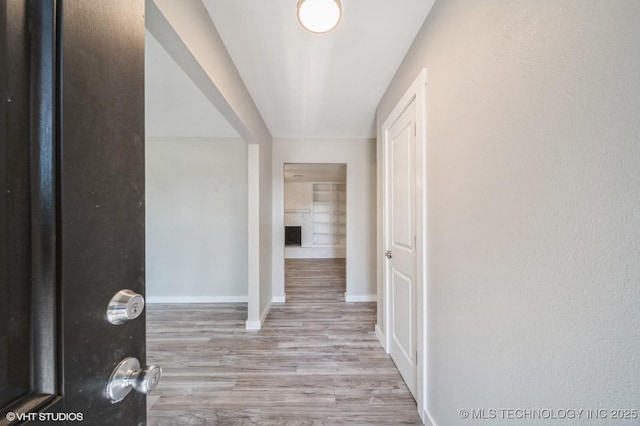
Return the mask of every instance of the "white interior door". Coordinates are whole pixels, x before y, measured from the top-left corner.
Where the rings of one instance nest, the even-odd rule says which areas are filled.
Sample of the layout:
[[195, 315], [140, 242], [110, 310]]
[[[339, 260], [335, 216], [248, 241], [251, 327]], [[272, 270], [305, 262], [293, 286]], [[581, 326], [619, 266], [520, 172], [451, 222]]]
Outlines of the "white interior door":
[[416, 216], [416, 152], [415, 148], [416, 134], [416, 107], [414, 99], [385, 134], [386, 171], [385, 175], [386, 203], [386, 255], [388, 259], [385, 270], [389, 302], [389, 352], [412, 394], [416, 399], [417, 381], [417, 319]]

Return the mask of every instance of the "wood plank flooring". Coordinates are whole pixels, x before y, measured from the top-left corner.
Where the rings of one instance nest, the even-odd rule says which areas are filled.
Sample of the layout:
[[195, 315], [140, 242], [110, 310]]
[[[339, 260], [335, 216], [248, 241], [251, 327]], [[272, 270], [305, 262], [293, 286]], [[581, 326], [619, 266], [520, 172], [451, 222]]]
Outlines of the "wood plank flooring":
[[147, 339], [148, 363], [158, 363], [163, 367], [164, 375], [159, 385], [148, 399], [148, 425], [376, 425], [421, 424], [414, 401], [390, 358], [385, 354], [373, 332], [376, 308], [374, 303], [344, 303], [344, 259], [315, 260], [296, 259], [286, 261], [286, 282], [287, 304], [274, 304], [261, 332], [245, 331], [246, 304], [149, 305], [147, 315]]

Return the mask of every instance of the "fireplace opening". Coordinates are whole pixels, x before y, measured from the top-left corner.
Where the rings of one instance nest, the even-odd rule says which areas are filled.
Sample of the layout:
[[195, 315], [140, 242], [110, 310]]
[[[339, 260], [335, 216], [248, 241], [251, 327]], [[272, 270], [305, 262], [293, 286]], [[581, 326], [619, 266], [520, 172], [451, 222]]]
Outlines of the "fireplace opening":
[[285, 246], [301, 246], [301, 226], [285, 226]]

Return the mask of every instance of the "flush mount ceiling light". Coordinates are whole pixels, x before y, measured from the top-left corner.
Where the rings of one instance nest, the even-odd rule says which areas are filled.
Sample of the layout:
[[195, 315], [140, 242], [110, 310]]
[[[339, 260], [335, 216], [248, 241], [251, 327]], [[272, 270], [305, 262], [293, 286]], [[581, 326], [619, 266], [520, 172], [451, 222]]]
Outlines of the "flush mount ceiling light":
[[340, 21], [342, 16], [342, 9], [340, 0], [299, 0], [297, 6], [297, 12], [298, 20], [304, 28], [311, 32], [320, 34], [328, 32], [334, 29]]

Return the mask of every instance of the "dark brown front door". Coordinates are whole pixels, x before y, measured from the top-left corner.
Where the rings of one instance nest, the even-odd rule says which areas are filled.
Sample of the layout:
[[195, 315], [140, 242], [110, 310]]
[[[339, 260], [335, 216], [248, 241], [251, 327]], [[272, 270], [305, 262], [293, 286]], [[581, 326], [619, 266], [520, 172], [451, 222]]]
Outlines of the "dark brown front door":
[[0, 425], [28, 420], [32, 423], [109, 425], [113, 424], [138, 425], [146, 422], [146, 396], [133, 390], [121, 402], [113, 403], [107, 397], [106, 386], [113, 370], [124, 358], [135, 357], [145, 366], [145, 314], [118, 326], [106, 321], [108, 301], [122, 288], [144, 295], [144, 191], [144, 0], [3, 0], [0, 4], [0, 88], [2, 92], [0, 118]]

